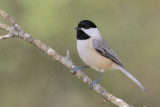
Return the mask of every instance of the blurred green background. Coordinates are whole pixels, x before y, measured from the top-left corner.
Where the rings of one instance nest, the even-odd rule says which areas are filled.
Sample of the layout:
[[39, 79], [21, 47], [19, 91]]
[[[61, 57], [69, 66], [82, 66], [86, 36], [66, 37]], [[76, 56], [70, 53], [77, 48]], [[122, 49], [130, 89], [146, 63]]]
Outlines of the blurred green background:
[[[118, 71], [109, 71], [103, 74], [100, 83], [106, 90], [136, 107], [159, 107], [160, 92], [160, 73], [159, 69], [160, 65], [159, 59], [160, 49], [160, 0], [82, 0], [0, 0], [0, 9], [5, 10], [9, 15], [13, 17], [22, 28], [26, 32], [50, 46], [62, 55], [66, 55], [66, 50], [69, 48], [73, 62], [77, 65], [84, 65], [78, 55], [76, 47], [76, 32], [74, 28], [77, 26], [78, 22], [84, 19], [93, 20], [99, 28], [104, 38], [115, 51], [124, 64], [125, 68], [141, 82], [148, 91], [145, 93], [134, 83], [127, 77]], [[20, 39], [12, 38], [13, 39], [1, 40], [0, 43], [0, 107], [98, 107], [117, 107], [110, 103], [100, 103], [104, 99], [100, 96], [81, 81], [73, 76], [63, 65], [56, 61], [52, 61], [48, 56], [39, 49], [28, 43]], [[85, 69], [86, 74], [90, 76], [92, 79], [96, 79], [100, 73], [90, 69]], [[0, 29], [0, 35], [7, 33]], [[0, 17], [1, 22], [5, 21]]]

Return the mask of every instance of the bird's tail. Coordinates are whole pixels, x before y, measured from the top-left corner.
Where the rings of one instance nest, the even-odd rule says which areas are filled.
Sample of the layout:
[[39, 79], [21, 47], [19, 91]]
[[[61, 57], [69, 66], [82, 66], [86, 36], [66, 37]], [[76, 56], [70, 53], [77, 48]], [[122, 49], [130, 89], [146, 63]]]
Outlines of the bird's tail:
[[146, 92], [146, 90], [140, 82], [127, 71], [122, 67], [118, 65], [117, 64], [116, 68], [121, 71], [132, 80], [145, 92]]

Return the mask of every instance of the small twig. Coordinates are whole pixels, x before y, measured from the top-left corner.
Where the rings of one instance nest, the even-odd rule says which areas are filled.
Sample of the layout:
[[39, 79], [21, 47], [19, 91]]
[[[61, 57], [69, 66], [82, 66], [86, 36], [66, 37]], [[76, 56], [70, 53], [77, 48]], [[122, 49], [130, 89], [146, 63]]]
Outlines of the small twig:
[[1, 10], [0, 11], [0, 15], [9, 22], [14, 26], [15, 22], [16, 23], [13, 18], [8, 15], [5, 11]]
[[2, 24], [0, 21], [0, 28], [6, 31], [9, 31], [9, 26], [5, 24]]
[[[1, 10], [0, 11], [0, 16], [4, 17], [4, 19], [5, 19], [13, 25], [10, 27], [8, 27], [8, 25], [0, 23], [0, 28], [9, 32], [7, 35], [1, 36], [0, 35], [0, 40], [5, 39], [7, 39], [13, 37], [17, 37], [22, 39], [28, 42], [42, 50], [44, 52], [53, 59], [54, 59], [60, 62], [68, 68], [69, 68], [72, 73], [73, 73], [72, 68], [73, 68], [77, 65], [74, 65], [70, 57], [69, 51], [67, 49], [67, 52], [66, 57], [63, 56], [59, 54], [54, 50], [50, 47], [45, 44], [39, 40], [36, 39], [32, 37], [28, 34], [23, 31], [18, 24], [14, 21], [12, 17], [11, 17], [5, 12]], [[97, 84], [95, 84], [93, 88], [93, 90], [94, 90], [105, 99], [104, 102], [107, 101], [109, 101], [116, 105], [120, 107], [131, 107], [131, 106], [122, 100], [111, 94], [106, 91], [101, 85]], [[83, 71], [77, 71], [75, 75], [77, 77], [85, 83], [89, 85], [90, 86], [92, 79], [86, 75]]]
[[0, 36], [0, 40], [5, 39], [7, 39], [12, 37], [14, 36], [7, 34], [9, 35], [4, 35]]

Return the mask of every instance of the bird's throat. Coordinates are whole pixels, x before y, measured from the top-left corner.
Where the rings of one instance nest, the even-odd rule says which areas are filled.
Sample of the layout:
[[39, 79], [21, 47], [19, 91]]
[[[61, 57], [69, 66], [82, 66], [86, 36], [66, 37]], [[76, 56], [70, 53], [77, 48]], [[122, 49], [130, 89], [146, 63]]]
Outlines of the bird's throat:
[[77, 33], [77, 40], [85, 40], [90, 38], [90, 36], [83, 32], [84, 31], [78, 30]]

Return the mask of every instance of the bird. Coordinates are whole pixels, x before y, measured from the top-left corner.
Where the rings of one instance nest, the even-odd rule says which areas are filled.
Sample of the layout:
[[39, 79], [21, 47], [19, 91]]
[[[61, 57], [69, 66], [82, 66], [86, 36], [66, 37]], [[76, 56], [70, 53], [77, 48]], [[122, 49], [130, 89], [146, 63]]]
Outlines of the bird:
[[77, 47], [78, 53], [83, 62], [88, 66], [86, 66], [74, 67], [73, 70], [75, 72], [79, 70], [82, 70], [83, 68], [90, 67], [95, 70], [100, 72], [100, 73], [99, 77], [95, 80], [91, 82], [90, 87], [93, 88], [95, 84], [97, 84], [103, 72], [109, 70], [118, 70], [122, 72], [132, 80], [145, 92], [146, 92], [146, 90], [140, 82], [125, 69], [121, 61], [116, 54], [111, 48], [108, 44], [102, 37], [100, 32], [98, 28], [92, 21], [88, 20], [83, 20], [79, 22], [77, 27], [75, 28], [77, 32]]

